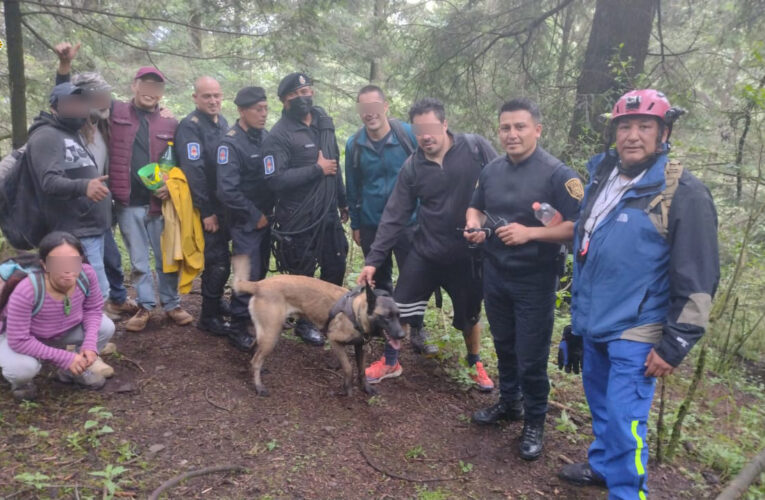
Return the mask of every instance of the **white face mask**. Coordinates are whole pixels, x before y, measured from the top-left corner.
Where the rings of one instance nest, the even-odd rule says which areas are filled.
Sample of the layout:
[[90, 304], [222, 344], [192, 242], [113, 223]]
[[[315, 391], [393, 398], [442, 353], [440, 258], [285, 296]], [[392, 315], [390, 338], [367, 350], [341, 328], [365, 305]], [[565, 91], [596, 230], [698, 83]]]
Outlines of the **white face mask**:
[[91, 109], [90, 113], [91, 121], [96, 122], [99, 120], [105, 120], [109, 119], [110, 113], [110, 108], [104, 109]]

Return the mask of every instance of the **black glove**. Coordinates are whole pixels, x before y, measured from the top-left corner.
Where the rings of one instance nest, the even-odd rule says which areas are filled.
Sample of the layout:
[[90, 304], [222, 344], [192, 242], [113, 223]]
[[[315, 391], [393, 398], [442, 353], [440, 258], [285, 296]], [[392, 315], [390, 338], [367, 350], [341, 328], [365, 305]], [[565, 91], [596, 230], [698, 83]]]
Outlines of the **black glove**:
[[571, 324], [564, 328], [561, 341], [559, 345], [558, 356], [558, 365], [559, 369], [565, 369], [566, 373], [570, 373], [579, 374], [582, 366], [583, 356], [583, 341], [581, 336], [577, 336], [572, 333]]

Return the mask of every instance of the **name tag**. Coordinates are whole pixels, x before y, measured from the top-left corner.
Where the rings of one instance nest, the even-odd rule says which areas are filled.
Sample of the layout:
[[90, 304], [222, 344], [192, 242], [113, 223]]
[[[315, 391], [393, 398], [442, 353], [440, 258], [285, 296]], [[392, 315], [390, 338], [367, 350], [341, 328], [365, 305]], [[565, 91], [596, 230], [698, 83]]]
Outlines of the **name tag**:
[[315, 148], [316, 147], [315, 144], [311, 143], [309, 144], [305, 144], [303, 147], [307, 149], [311, 148]]

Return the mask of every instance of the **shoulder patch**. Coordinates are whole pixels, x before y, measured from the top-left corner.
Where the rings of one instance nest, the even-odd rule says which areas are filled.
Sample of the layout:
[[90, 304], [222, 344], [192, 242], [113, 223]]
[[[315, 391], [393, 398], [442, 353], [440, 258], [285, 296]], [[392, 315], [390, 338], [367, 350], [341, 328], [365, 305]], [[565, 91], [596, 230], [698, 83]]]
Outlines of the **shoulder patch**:
[[273, 174], [275, 171], [275, 163], [273, 155], [269, 155], [264, 158], [264, 174], [267, 175]]
[[217, 164], [222, 165], [229, 163], [229, 148], [225, 145], [220, 145], [217, 151]]
[[565, 183], [565, 187], [570, 196], [580, 202], [583, 198], [584, 194], [584, 188], [582, 183], [579, 178], [572, 178]]
[[236, 135], [236, 131], [233, 127], [232, 129], [228, 131], [226, 135], [228, 136], [232, 136]]
[[187, 158], [193, 161], [199, 159], [201, 155], [201, 151], [200, 144], [196, 142], [191, 142], [187, 144]]
[[198, 123], [199, 122], [199, 118], [196, 116], [192, 116], [190, 119], [190, 121], [194, 123]]

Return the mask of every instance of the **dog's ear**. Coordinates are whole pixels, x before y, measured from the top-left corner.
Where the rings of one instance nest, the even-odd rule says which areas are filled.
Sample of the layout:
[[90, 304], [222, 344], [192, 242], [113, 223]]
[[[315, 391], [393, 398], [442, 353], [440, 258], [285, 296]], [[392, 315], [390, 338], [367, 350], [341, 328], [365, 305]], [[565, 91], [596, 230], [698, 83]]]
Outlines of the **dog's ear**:
[[372, 316], [375, 308], [376, 302], [377, 297], [372, 288], [371, 288], [368, 283], [365, 286], [365, 290], [367, 302], [367, 312], [368, 316]]

